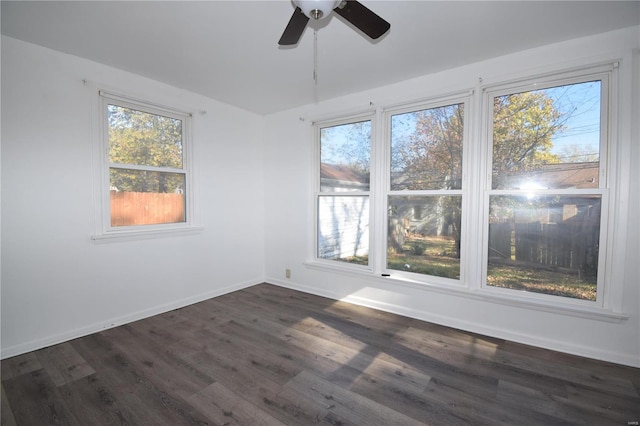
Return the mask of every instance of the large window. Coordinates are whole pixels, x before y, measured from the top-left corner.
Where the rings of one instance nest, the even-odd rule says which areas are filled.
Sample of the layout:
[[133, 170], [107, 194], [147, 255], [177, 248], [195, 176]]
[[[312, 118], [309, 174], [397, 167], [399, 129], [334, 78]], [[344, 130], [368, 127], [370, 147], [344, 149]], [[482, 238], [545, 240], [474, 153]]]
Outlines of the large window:
[[488, 194], [488, 232], [486, 286], [593, 301], [597, 300], [601, 239], [604, 181], [601, 177], [601, 156], [606, 140], [607, 97], [608, 75], [597, 75], [592, 78], [550, 82], [536, 85], [535, 90], [525, 90], [520, 86], [489, 92], [487, 99], [492, 108], [491, 123], [491, 188]]
[[140, 229], [180, 224], [186, 224], [189, 219], [188, 197], [189, 181], [186, 152], [189, 115], [102, 94], [102, 103], [104, 116], [105, 178], [102, 184], [109, 193], [106, 201], [105, 228], [115, 230]]
[[423, 283], [490, 298], [499, 298], [507, 303], [527, 301], [533, 305], [582, 306], [586, 309], [608, 307], [605, 277], [608, 230], [610, 175], [612, 128], [617, 97], [611, 90], [617, 74], [614, 64], [510, 83], [481, 86], [453, 95], [409, 105], [377, 109], [379, 127], [373, 117], [316, 124], [315, 128], [318, 145], [315, 198], [316, 218], [315, 259], [341, 267], [348, 263], [368, 266], [364, 271], [418, 285]]

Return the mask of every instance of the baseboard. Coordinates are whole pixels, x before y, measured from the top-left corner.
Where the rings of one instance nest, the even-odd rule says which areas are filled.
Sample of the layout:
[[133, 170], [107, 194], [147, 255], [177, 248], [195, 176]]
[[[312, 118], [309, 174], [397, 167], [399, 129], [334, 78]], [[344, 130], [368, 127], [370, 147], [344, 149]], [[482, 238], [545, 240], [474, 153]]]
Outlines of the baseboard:
[[108, 320], [58, 334], [8, 347], [3, 347], [0, 352], [0, 359], [8, 358], [68, 341], [119, 326], [184, 307], [206, 300], [259, 284], [264, 281], [251, 281], [239, 283], [221, 288], [194, 296], [174, 301], [174, 302], [154, 307]]
[[472, 322], [465, 321], [458, 318], [439, 315], [377, 300], [350, 295], [345, 297], [324, 289], [302, 285], [287, 280], [268, 278], [267, 282], [275, 285], [316, 295], [368, 307], [395, 314], [483, 335], [570, 354], [633, 367], [640, 367], [640, 361], [637, 356], [609, 351], [604, 349], [571, 344], [551, 339], [546, 339], [502, 329], [493, 328]]

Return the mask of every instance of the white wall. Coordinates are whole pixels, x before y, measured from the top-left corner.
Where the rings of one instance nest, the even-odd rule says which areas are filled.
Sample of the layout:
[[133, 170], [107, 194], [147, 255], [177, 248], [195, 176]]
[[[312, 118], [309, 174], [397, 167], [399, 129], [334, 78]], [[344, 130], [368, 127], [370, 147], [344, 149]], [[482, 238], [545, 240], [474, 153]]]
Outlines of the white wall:
[[[92, 332], [261, 282], [264, 274], [264, 230], [262, 117], [209, 99], [122, 71], [2, 36], [2, 285], [1, 304], [2, 358]], [[93, 243], [89, 237], [94, 233], [93, 150], [94, 136], [91, 113], [95, 87], [110, 88], [131, 96], [194, 112], [194, 169], [197, 173], [200, 222], [205, 231], [192, 235], [123, 242]]]
[[[422, 319], [490, 335], [563, 351], [640, 367], [640, 300], [638, 260], [639, 216], [638, 196], [640, 189], [637, 166], [640, 162], [638, 122], [639, 75], [637, 53], [631, 52], [639, 46], [638, 27], [548, 46], [471, 65], [385, 87], [268, 116], [266, 126], [266, 144], [272, 148], [265, 154], [266, 189], [265, 221], [268, 225], [266, 232], [266, 281], [337, 299], [343, 299]], [[313, 227], [311, 172], [313, 168], [311, 120], [335, 116], [343, 112], [356, 112], [370, 108], [370, 102], [382, 107], [478, 87], [480, 77], [485, 85], [533, 75], [624, 58], [619, 72], [624, 85], [621, 89], [621, 152], [625, 152], [619, 171], [624, 177], [620, 190], [617, 218], [623, 218], [615, 226], [615, 250], [618, 255], [613, 276], [620, 285], [622, 310], [629, 318], [616, 323], [515, 306], [433, 290], [423, 286], [409, 285], [387, 278], [349, 274], [309, 266], [306, 262], [312, 259]], [[285, 278], [285, 268], [292, 270], [290, 279]]]

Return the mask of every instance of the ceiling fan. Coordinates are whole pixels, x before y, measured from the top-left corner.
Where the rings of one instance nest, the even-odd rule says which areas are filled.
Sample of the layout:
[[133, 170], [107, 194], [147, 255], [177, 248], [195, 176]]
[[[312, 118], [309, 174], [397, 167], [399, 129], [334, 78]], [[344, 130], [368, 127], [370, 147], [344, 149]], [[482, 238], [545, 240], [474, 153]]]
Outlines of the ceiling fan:
[[309, 20], [310, 19], [319, 20], [327, 17], [334, 11], [363, 32], [372, 39], [377, 39], [389, 30], [390, 24], [359, 2], [354, 0], [293, 0], [296, 8], [278, 43], [280, 45], [293, 45], [297, 44]]

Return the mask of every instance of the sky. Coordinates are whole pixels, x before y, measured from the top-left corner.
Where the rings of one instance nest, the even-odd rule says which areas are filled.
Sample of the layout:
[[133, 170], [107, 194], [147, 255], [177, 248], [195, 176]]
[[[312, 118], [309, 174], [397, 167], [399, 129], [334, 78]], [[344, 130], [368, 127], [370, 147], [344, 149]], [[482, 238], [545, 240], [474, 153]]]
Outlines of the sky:
[[566, 130], [553, 138], [554, 147], [552, 152], [560, 154], [564, 146], [576, 145], [591, 153], [599, 153], [601, 94], [600, 96], [601, 82], [588, 82], [545, 90], [549, 96], [555, 99], [556, 106], [563, 111], [573, 111], [566, 123]]
[[[558, 133], [552, 138], [553, 144], [552, 152], [563, 158], [564, 151], [567, 147], [574, 146], [582, 153], [599, 155], [601, 95], [601, 81], [593, 81], [540, 90], [535, 92], [543, 92], [554, 100], [554, 104], [565, 116], [564, 130]], [[366, 141], [353, 141], [353, 125], [349, 124], [326, 129], [323, 138], [323, 161], [338, 164], [350, 163], [342, 157], [346, 153], [355, 150], [345, 149], [349, 145], [366, 144]], [[396, 141], [408, 138], [415, 129], [415, 121], [418, 116], [416, 112], [393, 116], [393, 136]], [[568, 162], [573, 162], [577, 160], [564, 158]], [[367, 146], [364, 150], [369, 150]]]

